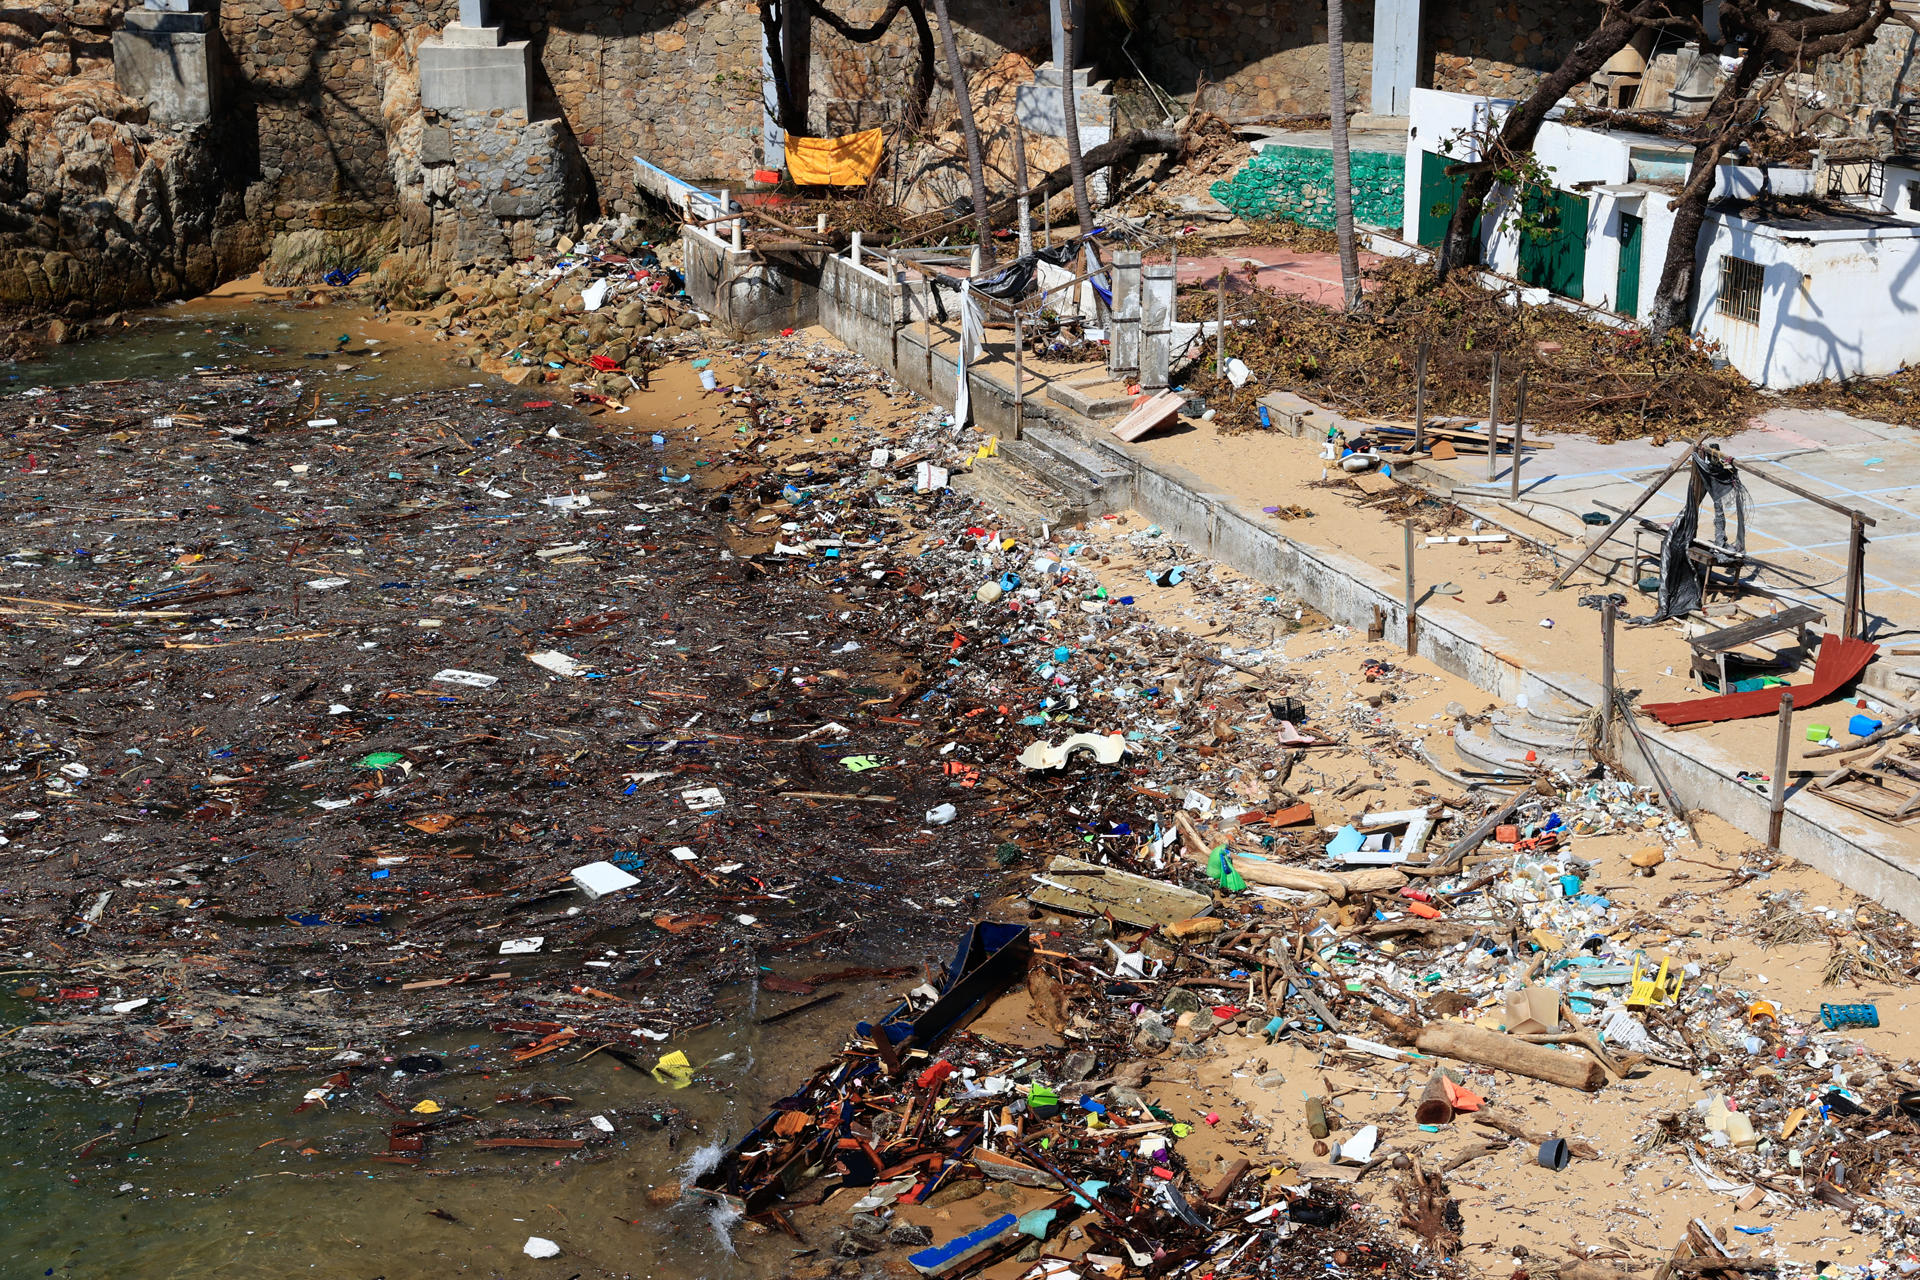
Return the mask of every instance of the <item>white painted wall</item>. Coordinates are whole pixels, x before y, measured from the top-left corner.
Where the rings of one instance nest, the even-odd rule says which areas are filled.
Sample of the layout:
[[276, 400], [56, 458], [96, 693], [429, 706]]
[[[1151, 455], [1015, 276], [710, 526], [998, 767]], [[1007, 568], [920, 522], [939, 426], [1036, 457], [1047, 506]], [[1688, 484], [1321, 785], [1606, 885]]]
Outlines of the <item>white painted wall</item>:
[[[1920, 361], [1920, 225], [1815, 231], [1718, 214], [1711, 216], [1699, 242], [1700, 286], [1694, 331], [1718, 344], [1732, 365], [1757, 385], [1782, 389], [1830, 378], [1884, 375]], [[1671, 144], [1625, 132], [1603, 133], [1551, 123], [1543, 125], [1535, 152], [1557, 187], [1587, 195], [1588, 207], [1584, 301], [1611, 310], [1618, 301], [1620, 216], [1636, 212], [1643, 220], [1639, 309], [1644, 315], [1657, 289], [1673, 228], [1672, 192], [1630, 181], [1634, 146]], [[1449, 138], [1481, 132], [1513, 106], [1511, 101], [1416, 88], [1411, 95], [1405, 214], [1409, 235], [1419, 225], [1422, 153], [1440, 151]], [[1759, 263], [1765, 271], [1760, 323], [1750, 324], [1718, 313], [1721, 260], [1728, 253]], [[1785, 196], [1812, 192], [1811, 170], [1722, 165], [1716, 176], [1714, 199], [1763, 193]], [[1519, 236], [1510, 226], [1491, 231], [1506, 207], [1497, 195], [1481, 229], [1489, 268], [1513, 276], [1518, 266]], [[1915, 217], [1904, 186], [1920, 174], [1889, 168], [1882, 209]], [[1456, 146], [1455, 159], [1477, 159], [1470, 146]]]
[[[1836, 377], [1885, 375], [1920, 360], [1920, 227], [1876, 228], [1869, 231], [1807, 231], [1788, 226], [1762, 225], [1723, 214], [1713, 216], [1702, 234], [1701, 275], [1695, 332], [1718, 343], [1732, 365], [1759, 386], [1785, 388]], [[1749, 324], [1719, 313], [1721, 258], [1728, 253], [1759, 263], [1765, 272], [1760, 324]]]

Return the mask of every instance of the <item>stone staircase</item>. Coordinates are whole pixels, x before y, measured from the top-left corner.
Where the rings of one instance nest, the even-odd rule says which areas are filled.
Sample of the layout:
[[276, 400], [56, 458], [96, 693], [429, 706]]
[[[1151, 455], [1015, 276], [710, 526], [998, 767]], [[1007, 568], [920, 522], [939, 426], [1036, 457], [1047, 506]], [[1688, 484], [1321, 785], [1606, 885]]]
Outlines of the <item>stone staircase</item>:
[[1077, 524], [1105, 512], [1125, 509], [1132, 502], [1129, 470], [1059, 429], [1028, 423], [1021, 439], [1001, 442], [998, 457], [979, 461], [968, 475], [958, 479], [962, 488], [1001, 510], [1003, 518], [1027, 527]]
[[1583, 735], [1583, 716], [1569, 707], [1531, 706], [1523, 708], [1514, 705], [1492, 713], [1482, 725], [1454, 731], [1453, 749], [1464, 770], [1524, 774], [1540, 770], [1564, 771], [1579, 777], [1592, 768], [1594, 762]]

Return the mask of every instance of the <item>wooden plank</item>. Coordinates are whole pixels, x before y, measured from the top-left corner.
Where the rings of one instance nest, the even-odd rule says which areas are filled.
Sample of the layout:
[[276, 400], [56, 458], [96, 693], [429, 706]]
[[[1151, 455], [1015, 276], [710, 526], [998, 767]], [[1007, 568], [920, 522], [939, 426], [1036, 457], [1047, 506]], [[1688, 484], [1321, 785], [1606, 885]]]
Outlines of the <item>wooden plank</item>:
[[473, 1146], [478, 1149], [527, 1149], [550, 1150], [576, 1150], [585, 1147], [585, 1140], [554, 1138], [481, 1138], [474, 1141]]
[[1036, 905], [1077, 915], [1096, 916], [1111, 913], [1116, 921], [1138, 928], [1162, 927], [1198, 916], [1212, 906], [1211, 896], [1178, 886], [1061, 855], [1053, 857], [1044, 878], [1070, 887], [1065, 890], [1039, 883], [1027, 897]]
[[1698, 652], [1704, 654], [1714, 654], [1740, 647], [1778, 633], [1797, 629], [1807, 623], [1824, 620], [1823, 611], [1812, 606], [1797, 605], [1773, 614], [1747, 620], [1694, 637], [1687, 642]]
[[1113, 435], [1125, 442], [1132, 442], [1176, 417], [1185, 402], [1184, 396], [1167, 389], [1139, 403], [1111, 429]]

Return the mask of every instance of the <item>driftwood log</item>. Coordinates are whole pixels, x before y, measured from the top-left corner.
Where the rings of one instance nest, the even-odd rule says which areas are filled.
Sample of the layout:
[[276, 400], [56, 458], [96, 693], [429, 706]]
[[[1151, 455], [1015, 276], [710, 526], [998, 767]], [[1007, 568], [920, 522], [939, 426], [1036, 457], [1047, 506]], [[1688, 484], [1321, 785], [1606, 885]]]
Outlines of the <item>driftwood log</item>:
[[1600, 1090], [1608, 1080], [1605, 1068], [1590, 1056], [1570, 1054], [1460, 1022], [1437, 1022], [1419, 1029], [1413, 1044], [1421, 1052], [1484, 1066], [1589, 1092]]

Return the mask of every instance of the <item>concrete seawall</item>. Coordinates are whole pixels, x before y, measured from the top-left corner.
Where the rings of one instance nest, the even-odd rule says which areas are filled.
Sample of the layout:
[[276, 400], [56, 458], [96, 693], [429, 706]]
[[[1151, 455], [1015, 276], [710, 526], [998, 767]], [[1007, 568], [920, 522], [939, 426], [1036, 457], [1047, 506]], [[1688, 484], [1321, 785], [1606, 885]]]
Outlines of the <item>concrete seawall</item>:
[[[1042, 424], [1070, 435], [1126, 475], [1117, 496], [1185, 543], [1251, 577], [1281, 586], [1336, 622], [1359, 629], [1370, 625], [1377, 607], [1387, 617], [1389, 635], [1404, 635], [1405, 610], [1400, 579], [1333, 549], [1288, 538], [1261, 522], [1259, 512], [1211, 489], [1203, 476], [1130, 453], [1104, 427], [1031, 393], [1024, 399], [1024, 425]], [[765, 285], [769, 299], [813, 288], [817, 301], [792, 304], [917, 393], [950, 408], [956, 400], [957, 374], [952, 358], [932, 349], [923, 333], [905, 326], [925, 316], [924, 291], [841, 259], [828, 259], [815, 285], [800, 284], [791, 275]], [[1817, 797], [1799, 794], [1787, 804], [1781, 844], [1783, 852], [1913, 920], [1920, 921], [1920, 855], [1905, 834]], [[1602, 695], [1596, 679], [1532, 667], [1507, 653], [1503, 637], [1468, 620], [1421, 613], [1416, 630], [1418, 654], [1500, 699], [1551, 697], [1586, 710], [1598, 706]], [[1718, 815], [1762, 844], [1768, 821], [1768, 801], [1736, 776], [1757, 762], [1736, 758], [1700, 738], [1642, 726], [1651, 756], [1686, 806]], [[688, 289], [698, 305], [745, 332], [765, 332], [741, 321], [781, 310], [738, 283], [724, 296], [701, 292], [692, 263], [718, 249], [739, 260], [725, 280], [762, 280], [750, 270], [776, 271], [732, 250], [703, 230], [688, 229]], [[970, 378], [975, 425], [1006, 438], [1019, 438], [1012, 387], [974, 370]], [[1651, 785], [1654, 773], [1629, 734], [1618, 743], [1617, 759], [1638, 781]]]

